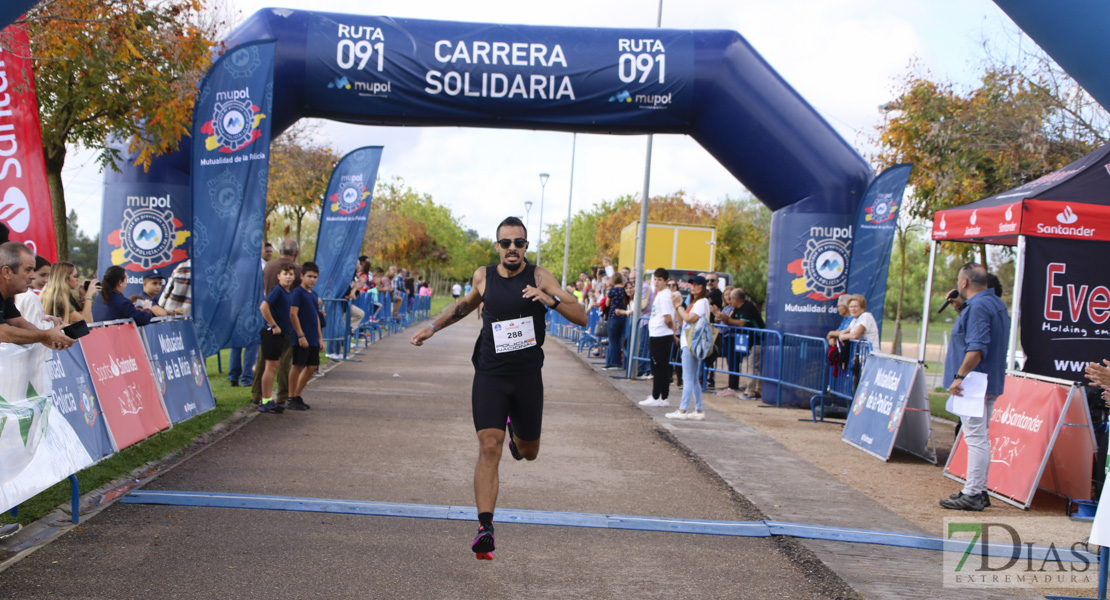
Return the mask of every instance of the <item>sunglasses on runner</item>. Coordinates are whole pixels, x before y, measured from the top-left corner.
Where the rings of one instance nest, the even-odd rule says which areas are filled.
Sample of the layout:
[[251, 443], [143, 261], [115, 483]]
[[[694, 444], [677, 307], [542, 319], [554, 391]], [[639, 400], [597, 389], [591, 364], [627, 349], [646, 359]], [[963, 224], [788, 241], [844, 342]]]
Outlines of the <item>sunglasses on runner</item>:
[[501, 239], [496, 242], [503, 249], [508, 249], [512, 245], [518, 248], [525, 248], [528, 244], [528, 240], [521, 238], [517, 238], [512, 240], [508, 239]]

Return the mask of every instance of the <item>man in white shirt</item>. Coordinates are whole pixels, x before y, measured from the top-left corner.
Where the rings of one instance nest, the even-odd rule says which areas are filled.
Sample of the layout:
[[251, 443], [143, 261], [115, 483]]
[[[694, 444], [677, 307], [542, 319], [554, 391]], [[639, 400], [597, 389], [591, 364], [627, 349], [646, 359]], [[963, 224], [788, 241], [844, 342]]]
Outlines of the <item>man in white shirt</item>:
[[653, 384], [652, 395], [640, 402], [640, 406], [669, 406], [668, 394], [672, 373], [670, 360], [674, 345], [674, 307], [671, 293], [667, 287], [667, 279], [669, 275], [666, 269], [659, 268], [654, 271], [652, 282], [655, 292], [648, 324], [649, 343]]

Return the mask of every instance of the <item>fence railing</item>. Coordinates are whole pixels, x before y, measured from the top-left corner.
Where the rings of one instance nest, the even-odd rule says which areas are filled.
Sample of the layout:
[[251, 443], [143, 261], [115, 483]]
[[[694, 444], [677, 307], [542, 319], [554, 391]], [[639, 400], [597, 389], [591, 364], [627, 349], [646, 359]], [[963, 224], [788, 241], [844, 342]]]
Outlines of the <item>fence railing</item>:
[[[716, 325], [719, 333], [715, 354], [702, 364], [699, 378], [705, 390], [710, 372], [728, 376], [728, 387], [734, 388], [744, 384], [762, 398], [761, 391], [764, 383], [776, 384], [774, 405], [782, 406], [782, 389], [790, 388], [811, 394], [810, 402], [816, 418], [816, 406], [820, 406], [823, 419], [825, 404], [846, 405], [853, 398], [861, 367], [872, 349], [868, 341], [852, 340], [845, 346], [845, 355], [837, 365], [829, 363], [829, 343], [823, 338], [778, 332], [774, 330]], [[556, 311], [549, 311], [547, 317], [548, 334], [575, 342], [578, 353], [600, 347], [604, 352], [615, 351], [607, 347], [604, 336], [597, 336], [596, 329], [599, 316], [597, 309], [590, 309], [586, 326], [574, 325]], [[627, 371], [629, 360], [636, 366], [632, 373], [647, 371], [642, 365], [650, 365], [650, 343], [648, 333], [648, 318], [640, 317], [637, 346], [630, 356], [624, 356], [622, 363]], [[670, 365], [681, 368], [680, 347], [676, 343], [670, 358]], [[629, 339], [632, 326], [630, 318], [625, 326], [625, 340]], [[724, 387], [718, 380], [717, 388]]]

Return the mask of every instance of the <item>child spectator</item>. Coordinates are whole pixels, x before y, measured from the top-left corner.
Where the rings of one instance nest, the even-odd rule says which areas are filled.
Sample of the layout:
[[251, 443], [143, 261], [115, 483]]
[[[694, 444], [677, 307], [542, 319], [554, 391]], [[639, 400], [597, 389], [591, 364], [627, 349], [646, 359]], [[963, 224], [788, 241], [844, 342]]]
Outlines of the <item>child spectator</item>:
[[261, 343], [261, 353], [265, 366], [261, 381], [261, 400], [259, 406], [259, 412], [281, 414], [285, 408], [271, 397], [275, 376], [281, 356], [289, 346], [289, 333], [292, 329], [290, 318], [291, 290], [296, 273], [294, 263], [288, 263], [280, 266], [277, 285], [273, 287], [259, 307], [267, 326], [260, 331]]
[[292, 347], [292, 364], [289, 376], [289, 399], [285, 407], [294, 410], [306, 410], [311, 407], [302, 401], [301, 392], [318, 368], [322, 334], [320, 319], [320, 300], [318, 295], [313, 289], [318, 280], [319, 267], [311, 261], [303, 264], [301, 285], [292, 291], [290, 303], [290, 321], [296, 335], [296, 340]]

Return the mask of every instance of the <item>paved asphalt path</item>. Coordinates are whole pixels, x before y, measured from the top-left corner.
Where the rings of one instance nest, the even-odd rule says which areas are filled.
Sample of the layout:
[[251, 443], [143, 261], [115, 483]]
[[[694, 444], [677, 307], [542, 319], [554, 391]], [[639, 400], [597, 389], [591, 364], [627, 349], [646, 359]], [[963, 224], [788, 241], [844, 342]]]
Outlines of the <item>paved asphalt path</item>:
[[[0, 598], [734, 598], [787, 599], [853, 597], [853, 592], [800, 545], [789, 540], [510, 524], [498, 524], [495, 560], [478, 562], [469, 548], [476, 522], [260, 510], [115, 504], [0, 574]], [[470, 408], [471, 354], [479, 323], [472, 316], [416, 348], [407, 343], [413, 328], [371, 346], [357, 363], [342, 364], [310, 385], [304, 396], [312, 411], [279, 415], [260, 414], [234, 433], [147, 485], [146, 490], [223, 492], [463, 506], [473, 506], [472, 475], [477, 449]], [[765, 518], [601, 376], [560, 343], [549, 340], [544, 375], [546, 394], [544, 432], [538, 461], [518, 463], [503, 453], [499, 508], [728, 520], [756, 520]]]

